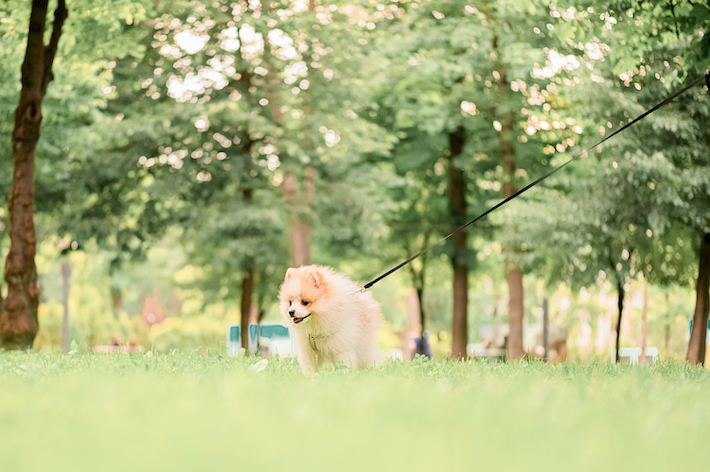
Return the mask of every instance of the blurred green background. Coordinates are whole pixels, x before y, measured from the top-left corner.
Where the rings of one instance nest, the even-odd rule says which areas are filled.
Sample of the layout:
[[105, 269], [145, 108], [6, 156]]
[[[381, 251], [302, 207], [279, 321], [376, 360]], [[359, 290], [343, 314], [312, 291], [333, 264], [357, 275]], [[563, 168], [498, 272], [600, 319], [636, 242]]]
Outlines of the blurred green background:
[[[573, 157], [677, 89], [700, 78], [710, 63], [708, 2], [534, 2], [525, 0], [418, 2], [292, 2], [106, 1], [71, 0], [45, 104], [36, 161], [36, 214], [40, 303], [35, 351], [56, 352], [61, 344], [62, 288], [69, 281], [71, 338], [80, 352], [116, 342], [164, 353], [222, 348], [228, 324], [239, 322], [242, 301], [250, 297], [256, 319], [278, 321], [276, 294], [286, 268], [304, 261], [332, 266], [363, 283], [448, 234], [457, 225], [491, 207], [513, 188], [519, 188]], [[550, 301], [550, 321], [566, 333], [568, 356], [574, 360], [608, 359], [614, 342], [618, 286], [626, 293], [621, 345], [641, 346], [644, 306], [647, 313], [647, 345], [657, 347], [662, 357], [684, 357], [694, 308], [699, 244], [710, 231], [709, 100], [706, 87], [696, 86], [676, 100], [469, 229], [463, 246], [447, 241], [372, 288], [386, 318], [380, 345], [385, 351], [402, 347], [402, 333], [413, 329], [407, 306], [412, 290], [418, 290], [435, 357], [442, 360], [452, 348], [453, 265], [468, 273], [467, 342], [483, 343], [485, 327], [508, 325], [509, 271], [522, 273], [523, 323], [529, 333], [540, 328], [543, 300]], [[31, 2], [9, 0], [0, 4], [0, 135], [11, 137]], [[12, 178], [10, 146], [0, 147], [0, 202], [4, 209]], [[9, 246], [7, 211], [0, 211], [0, 249], [4, 258]], [[71, 281], [62, 280], [61, 265], [74, 267]]]

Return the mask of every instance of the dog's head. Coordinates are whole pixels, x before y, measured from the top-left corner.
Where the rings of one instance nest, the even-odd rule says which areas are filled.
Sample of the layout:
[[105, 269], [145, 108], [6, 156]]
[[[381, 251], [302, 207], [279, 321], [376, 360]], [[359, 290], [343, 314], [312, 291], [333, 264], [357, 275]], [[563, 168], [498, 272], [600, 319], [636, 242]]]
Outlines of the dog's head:
[[317, 266], [303, 266], [298, 268], [291, 268], [287, 270], [284, 282], [281, 286], [279, 295], [280, 301], [280, 310], [283, 317], [288, 323], [300, 324], [310, 320], [313, 315], [317, 315], [318, 305], [328, 294], [327, 272], [324, 268]]

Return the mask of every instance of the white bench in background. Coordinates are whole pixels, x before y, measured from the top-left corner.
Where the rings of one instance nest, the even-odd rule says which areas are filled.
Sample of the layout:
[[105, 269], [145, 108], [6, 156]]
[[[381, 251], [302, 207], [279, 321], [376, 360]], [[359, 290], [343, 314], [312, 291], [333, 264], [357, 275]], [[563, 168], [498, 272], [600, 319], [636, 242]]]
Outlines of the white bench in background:
[[[619, 348], [619, 356], [620, 362], [628, 363], [632, 365], [639, 364], [640, 357], [642, 352], [641, 348]], [[658, 349], [654, 347], [650, 347], [645, 350], [647, 364], [651, 365], [655, 364], [658, 359]], [[616, 352], [614, 349], [611, 354], [611, 362], [616, 362]]]
[[[253, 323], [249, 323], [249, 328], [248, 339], [250, 352], [265, 356], [271, 356], [290, 357], [295, 355], [295, 350], [294, 341], [290, 334], [289, 328], [285, 324], [276, 322], [264, 322], [259, 324]], [[241, 331], [240, 324], [230, 324], [227, 328], [226, 338], [227, 352], [227, 356], [237, 356], [241, 355]]]

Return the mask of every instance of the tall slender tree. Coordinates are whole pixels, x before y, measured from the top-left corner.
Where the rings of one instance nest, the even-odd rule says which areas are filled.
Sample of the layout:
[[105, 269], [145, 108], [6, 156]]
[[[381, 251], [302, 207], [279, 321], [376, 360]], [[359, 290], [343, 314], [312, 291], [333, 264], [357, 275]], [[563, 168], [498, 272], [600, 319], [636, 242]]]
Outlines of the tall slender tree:
[[[465, 359], [467, 354], [466, 350], [468, 337], [468, 278], [469, 274], [467, 234], [460, 230], [452, 236], [453, 242], [453, 251], [451, 258], [453, 277], [453, 305], [452, 328], [452, 356], [458, 359]], [[466, 223], [467, 213], [466, 188], [465, 173], [461, 160], [466, 140], [466, 129], [462, 126], [458, 126], [454, 131], [449, 133], [448, 168], [449, 180], [448, 189], [450, 217], [455, 229]]]
[[35, 260], [36, 248], [36, 235], [34, 223], [35, 192], [34, 175], [35, 150], [39, 139], [42, 119], [42, 104], [49, 82], [53, 79], [52, 70], [64, 22], [68, 15], [65, 0], [58, 0], [51, 34], [48, 44], [43, 43], [48, 9], [48, 0], [33, 0], [31, 9], [26, 52], [22, 67], [20, 99], [15, 114], [15, 125], [12, 135], [12, 149], [14, 166], [12, 187], [9, 202], [10, 237], [11, 243], [5, 266], [5, 280], [8, 285], [7, 296], [2, 305], [0, 316], [0, 346], [9, 349], [30, 349], [38, 330], [37, 313], [39, 298]]
[[[500, 59], [503, 53], [499, 47], [499, 36], [494, 34], [492, 50], [496, 58], [495, 68], [498, 73], [498, 88], [500, 96], [496, 106], [495, 114], [499, 119], [501, 129], [499, 134], [500, 160], [503, 175], [502, 180], [502, 197], [507, 198], [513, 195], [517, 190], [515, 178], [517, 168], [516, 141], [515, 125], [518, 120], [514, 111], [509, 105], [513, 94], [508, 77], [507, 65]], [[507, 255], [504, 261], [506, 278], [508, 286], [508, 298], [509, 330], [507, 346], [507, 358], [511, 360], [523, 358], [523, 327], [524, 305], [523, 270], [509, 255], [520, 252], [520, 247], [516, 244], [509, 244], [505, 251]], [[514, 224], [504, 224], [505, 231], [516, 231]]]
[[292, 262], [294, 267], [298, 267], [311, 264], [310, 234], [311, 230], [311, 225], [308, 220], [314, 192], [314, 172], [312, 168], [308, 168], [305, 173], [305, 177], [303, 182], [304, 190], [299, 189], [298, 180], [295, 174], [289, 174], [284, 178], [283, 187], [287, 203], [291, 217], [291, 244]]
[[71, 341], [70, 304], [71, 282], [73, 269], [73, 265], [68, 255], [67, 255], [60, 265], [63, 283], [62, 286], [62, 304], [63, 308], [62, 325], [62, 340], [61, 338], [62, 353], [66, 354], [70, 352]]
[[706, 346], [707, 342], [706, 338], [708, 319], [710, 308], [710, 234], [705, 233], [702, 239], [699, 252], [699, 264], [696, 288], [696, 304], [693, 319], [693, 326], [686, 356], [687, 362], [704, 364], [706, 353]]

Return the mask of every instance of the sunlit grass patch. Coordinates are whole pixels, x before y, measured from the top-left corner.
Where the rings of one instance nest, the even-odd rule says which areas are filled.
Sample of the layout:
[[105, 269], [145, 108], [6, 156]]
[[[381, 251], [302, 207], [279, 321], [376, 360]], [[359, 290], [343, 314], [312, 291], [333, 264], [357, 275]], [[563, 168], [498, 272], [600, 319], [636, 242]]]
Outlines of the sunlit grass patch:
[[161, 470], [471, 470], [478, 468], [505, 470], [686, 470], [704, 467], [709, 456], [703, 443], [710, 432], [709, 377], [707, 370], [672, 361], [644, 369], [610, 364], [548, 365], [540, 363], [492, 364], [485, 362], [388, 362], [381, 368], [364, 371], [341, 369], [304, 377], [293, 359], [270, 359], [262, 371], [254, 368], [257, 358], [228, 358], [217, 354], [127, 355], [73, 355], [6, 353], [0, 355], [0, 453], [4, 470], [32, 471]]

